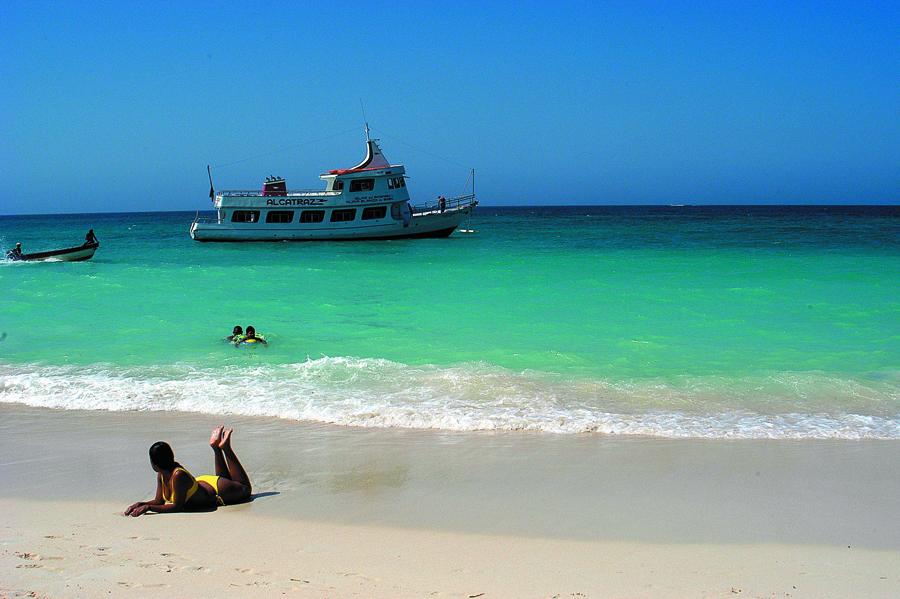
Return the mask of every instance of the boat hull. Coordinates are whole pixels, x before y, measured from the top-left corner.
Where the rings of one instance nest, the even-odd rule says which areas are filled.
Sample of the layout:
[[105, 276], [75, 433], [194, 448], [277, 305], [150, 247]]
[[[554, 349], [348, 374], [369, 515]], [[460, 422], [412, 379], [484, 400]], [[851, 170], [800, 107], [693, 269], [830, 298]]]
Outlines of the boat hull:
[[28, 262], [73, 262], [89, 260], [91, 259], [99, 246], [98, 242], [75, 247], [49, 251], [24, 254], [13, 260]]
[[257, 223], [210, 223], [196, 222], [192, 224], [190, 234], [195, 241], [205, 241], [348, 241], [436, 238], [448, 237], [472, 211], [471, 205], [443, 212], [435, 211], [414, 215], [406, 227], [399, 220], [388, 223], [365, 225], [354, 223], [320, 223], [310, 226], [286, 225], [282, 226]]

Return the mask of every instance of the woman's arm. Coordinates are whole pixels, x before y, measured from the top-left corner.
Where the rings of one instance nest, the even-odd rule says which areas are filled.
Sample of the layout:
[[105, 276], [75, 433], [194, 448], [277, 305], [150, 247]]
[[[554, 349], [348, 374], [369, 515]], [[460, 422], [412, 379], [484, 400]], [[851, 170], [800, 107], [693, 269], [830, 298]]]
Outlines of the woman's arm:
[[191, 476], [182, 470], [178, 470], [172, 476], [170, 480], [170, 484], [172, 488], [172, 503], [166, 503], [162, 501], [158, 503], [147, 503], [136, 511], [142, 510], [141, 513], [148, 511], [160, 513], [171, 513], [183, 511], [186, 503], [188, 489], [192, 486]]
[[162, 478], [160, 474], [157, 475], [157, 486], [155, 498], [149, 501], [139, 501], [129, 506], [125, 511], [125, 515], [137, 516], [147, 511], [146, 509], [140, 512], [140, 514], [135, 514], [134, 512], [143, 506], [156, 505], [161, 505], [165, 503], [163, 498], [162, 485]]

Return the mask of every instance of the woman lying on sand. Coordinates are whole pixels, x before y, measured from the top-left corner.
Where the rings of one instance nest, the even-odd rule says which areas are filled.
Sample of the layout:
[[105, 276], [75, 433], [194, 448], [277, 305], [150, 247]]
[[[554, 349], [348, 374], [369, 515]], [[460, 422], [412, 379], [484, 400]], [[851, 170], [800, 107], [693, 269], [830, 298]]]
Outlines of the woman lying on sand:
[[233, 430], [219, 426], [211, 432], [210, 445], [214, 451], [216, 475], [203, 475], [195, 478], [174, 459], [173, 451], [167, 443], [159, 441], [153, 444], [149, 451], [151, 466], [158, 473], [156, 497], [150, 501], [134, 503], [125, 510], [125, 515], [137, 517], [149, 511], [167, 513], [194, 510], [214, 509], [218, 505], [228, 505], [249, 501], [251, 494], [251, 482], [231, 447], [231, 435]]

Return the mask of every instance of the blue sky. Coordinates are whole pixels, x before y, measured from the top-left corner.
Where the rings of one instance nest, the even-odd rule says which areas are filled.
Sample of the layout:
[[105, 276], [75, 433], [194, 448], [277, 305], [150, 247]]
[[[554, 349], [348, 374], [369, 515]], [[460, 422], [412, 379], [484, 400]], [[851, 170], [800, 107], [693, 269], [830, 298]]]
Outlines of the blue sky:
[[291, 188], [319, 188], [318, 173], [354, 164], [364, 152], [360, 98], [388, 159], [406, 164], [413, 200], [461, 192], [471, 166], [477, 169], [479, 195], [484, 204], [851, 203], [899, 203], [900, 187], [900, 5], [895, 3], [633, 2], [611, 3], [486, 2], [470, 3], [255, 3], [15, 2], [0, 3], [0, 214], [25, 213], [195, 209], [208, 207], [205, 164], [212, 163], [218, 188], [257, 188], [267, 174], [285, 175]]

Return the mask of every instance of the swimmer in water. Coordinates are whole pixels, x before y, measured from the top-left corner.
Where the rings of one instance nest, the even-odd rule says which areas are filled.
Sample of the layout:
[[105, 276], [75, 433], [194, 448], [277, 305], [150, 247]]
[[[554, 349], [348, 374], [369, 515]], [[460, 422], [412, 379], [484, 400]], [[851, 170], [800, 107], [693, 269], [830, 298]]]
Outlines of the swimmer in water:
[[262, 337], [256, 335], [255, 328], [251, 325], [246, 326], [246, 333], [244, 337], [238, 342], [234, 345], [238, 345], [242, 343], [259, 343], [267, 346], [267, 341]]
[[240, 325], [236, 325], [233, 329], [232, 334], [226, 337], [225, 340], [231, 342], [235, 343], [239, 343], [244, 337], [242, 328]]
[[157, 473], [157, 488], [155, 498], [149, 501], [139, 501], [129, 506], [123, 514], [137, 517], [147, 512], [168, 513], [216, 509], [220, 505], [230, 505], [250, 501], [252, 488], [249, 478], [231, 446], [231, 437], [233, 430], [219, 426], [212, 431], [209, 444], [214, 453], [216, 474], [195, 477], [175, 460], [173, 451], [167, 443], [159, 441], [151, 446], [149, 452], [151, 466]]

